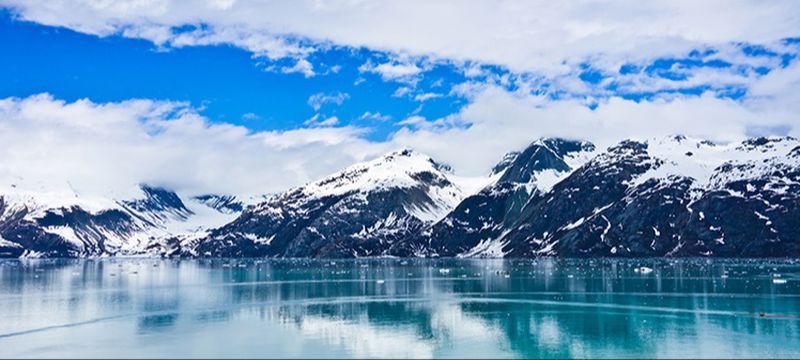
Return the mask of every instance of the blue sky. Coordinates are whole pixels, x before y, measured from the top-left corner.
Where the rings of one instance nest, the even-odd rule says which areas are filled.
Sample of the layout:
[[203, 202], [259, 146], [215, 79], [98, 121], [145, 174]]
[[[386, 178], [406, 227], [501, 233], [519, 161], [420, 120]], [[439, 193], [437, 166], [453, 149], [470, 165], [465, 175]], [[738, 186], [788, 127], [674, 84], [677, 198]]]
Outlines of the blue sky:
[[[88, 183], [117, 163], [138, 163], [142, 170], [131, 176], [204, 192], [231, 174], [250, 179], [230, 183], [229, 192], [277, 191], [400, 147], [413, 147], [453, 166], [460, 175], [483, 175], [506, 152], [516, 150], [542, 135], [581, 138], [606, 146], [624, 138], [649, 138], [679, 133], [725, 142], [751, 136], [800, 134], [800, 21], [800, 5], [793, 1], [706, 1], [698, 4], [680, 1], [539, 3], [512, 1], [421, 1], [411, 0], [371, 2], [297, 0], [289, 2], [233, 0], [172, 1], [128, 0], [97, 2], [82, 0], [23, 1], [0, 0], [0, 131], [0, 155], [18, 156], [17, 165], [0, 165], [0, 176], [48, 176], [24, 164], [57, 161], [71, 165], [63, 169], [69, 179], [86, 176]], [[33, 144], [40, 152], [26, 152]], [[109, 160], [97, 154], [115, 154]], [[198, 180], [185, 179], [188, 172]]]
[[[212, 121], [238, 124], [254, 130], [285, 130], [301, 127], [317, 114], [319, 120], [335, 116], [341, 125], [356, 125], [371, 129], [366, 136], [374, 140], [382, 140], [398, 129], [397, 122], [415, 115], [428, 119], [436, 119], [455, 113], [469, 101], [465, 96], [452, 93], [453, 86], [467, 82], [463, 68], [445, 60], [434, 61], [421, 56], [417, 62], [426, 62], [425, 70], [409, 79], [383, 81], [380, 74], [359, 70], [364, 64], [390, 61], [393, 54], [364, 48], [330, 45], [313, 53], [308, 59], [321, 73], [310, 77], [298, 72], [284, 73], [274, 68], [291, 62], [254, 57], [252, 52], [226, 44], [186, 47], [157, 46], [153, 42], [116, 35], [101, 37], [17, 19], [6, 9], [0, 16], [0, 39], [8, 56], [0, 58], [0, 74], [5, 81], [0, 86], [0, 97], [23, 97], [47, 92], [70, 102], [85, 97], [97, 102], [112, 102], [135, 98], [187, 101]], [[468, 80], [486, 82], [488, 77], [510, 76], [511, 80], [502, 86], [513, 91], [519, 83], [528, 82], [532, 94], [544, 94], [553, 98], [582, 98], [590, 108], [605, 97], [618, 96], [638, 101], [666, 94], [698, 95], [711, 90], [718, 96], [738, 99], [746, 95], [747, 87], [741, 84], [681, 83], [692, 77], [692, 71], [703, 68], [725, 70], [744, 75], [766, 76], [774, 67], [786, 67], [796, 60], [796, 53], [774, 51], [762, 46], [743, 43], [731, 45], [747, 57], [777, 59], [773, 65], [734, 64], [714, 57], [718, 52], [712, 48], [694, 49], [681, 56], [661, 57], [642, 63], [626, 63], [611, 71], [593, 68], [591, 63], [582, 63], [568, 76], [575, 77], [587, 85], [588, 90], [573, 92], [558, 87], [558, 80], [533, 72], [512, 73], [505, 67], [490, 64], [481, 66], [487, 75]], [[670, 80], [675, 83], [673, 87], [638, 90], [621, 86], [631, 76]], [[315, 110], [308, 101], [315, 95], [344, 98], [337, 103], [323, 103]], [[398, 89], [413, 88], [406, 96], [397, 96]], [[414, 99], [419, 94], [432, 94], [428, 100]], [[780, 39], [789, 44], [793, 39]]]
[[[363, 49], [332, 47], [309, 57], [317, 67], [337, 67], [336, 72], [329, 70], [326, 74], [307, 77], [300, 73], [285, 73], [268, 69], [274, 62], [256, 58], [248, 51], [228, 45], [221, 45], [175, 48], [161, 48], [148, 41], [117, 36], [101, 37], [79, 33], [65, 28], [45, 26], [14, 19], [6, 10], [0, 17], [0, 42], [9, 56], [0, 57], [0, 77], [6, 80], [0, 84], [0, 97], [24, 97], [40, 93], [48, 93], [68, 101], [87, 98], [97, 102], [112, 102], [135, 98], [188, 101], [212, 121], [240, 124], [254, 130], [285, 130], [304, 126], [304, 122], [318, 113], [323, 117], [337, 116], [341, 124], [365, 125], [374, 130], [367, 135], [373, 139], [382, 139], [397, 128], [392, 120], [401, 120], [413, 115], [436, 118], [452, 113], [465, 103], [465, 99], [449, 94], [451, 85], [464, 81], [464, 76], [455, 68], [446, 64], [432, 65], [425, 75], [416, 81], [414, 94], [430, 92], [438, 96], [424, 101], [415, 100], [412, 96], [393, 96], [398, 89], [409, 86], [405, 82], [383, 81], [378, 74], [361, 72], [358, 68], [368, 61], [381, 62], [388, 55]], [[342, 104], [324, 103], [317, 111], [309, 105], [309, 98], [316, 94], [334, 96], [338, 93], [347, 95]], [[366, 112], [391, 117], [382, 119], [362, 118]]]

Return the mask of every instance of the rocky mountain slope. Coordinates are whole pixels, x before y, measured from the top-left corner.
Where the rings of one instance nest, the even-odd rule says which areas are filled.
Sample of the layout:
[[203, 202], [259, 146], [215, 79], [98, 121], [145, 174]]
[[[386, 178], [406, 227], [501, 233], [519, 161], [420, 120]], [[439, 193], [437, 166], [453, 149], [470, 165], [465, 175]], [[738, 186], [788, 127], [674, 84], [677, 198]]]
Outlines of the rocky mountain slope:
[[736, 144], [718, 145], [705, 141], [677, 136], [646, 141], [625, 141], [613, 146], [573, 172], [541, 196], [532, 197], [522, 210], [518, 218], [486, 247], [495, 249], [491, 256], [527, 257], [544, 255], [561, 256], [677, 256], [778, 257], [800, 255], [800, 142], [792, 138], [758, 138]]
[[477, 193], [467, 197], [450, 213], [444, 218], [397, 248], [395, 254], [406, 256], [448, 256], [478, 254], [491, 257], [493, 249], [487, 247], [495, 239], [501, 235], [502, 231], [517, 219], [524, 206], [531, 198], [540, 196], [549, 190], [552, 186], [590, 158], [595, 150], [595, 146], [587, 142], [550, 138], [537, 140], [522, 151], [509, 153], [493, 169], [491, 175], [493, 181]]
[[232, 196], [208, 195], [185, 197], [158, 187], [142, 186], [132, 193], [94, 197], [81, 196], [67, 184], [56, 190], [33, 186], [0, 186], [0, 257], [58, 257], [130, 255], [209, 257], [335, 257], [398, 256], [517, 257], [554, 256], [584, 257], [705, 256], [730, 257], [800, 257], [800, 141], [792, 138], [755, 138], [740, 143], [720, 144], [678, 136], [641, 140], [626, 140], [602, 150], [587, 142], [558, 139], [539, 139], [521, 151], [507, 154], [484, 181], [487, 185], [475, 193], [467, 193], [456, 184], [449, 168], [422, 154], [409, 150], [398, 151], [368, 162], [357, 164], [323, 179], [263, 199], [248, 207]]
[[449, 168], [422, 154], [409, 150], [402, 150], [365, 163], [357, 164], [321, 180], [278, 194], [247, 210], [233, 222], [211, 232], [208, 237], [186, 246], [185, 253], [194, 256], [338, 257], [376, 256], [389, 254], [392, 247], [416, 234], [430, 224], [440, 219], [453, 209], [464, 196], [463, 191], [448, 178]]
[[242, 205], [233, 197], [224, 197], [225, 211], [218, 210], [219, 202], [209, 203], [209, 199], [219, 197], [210, 195], [199, 199], [193, 198], [185, 202], [175, 193], [161, 188], [143, 185], [132, 191], [136, 195], [126, 200], [116, 200], [113, 195], [84, 197], [78, 195], [68, 187], [45, 188], [37, 187], [35, 191], [25, 190], [15, 184], [0, 192], [0, 257], [76, 257], [147, 254], [160, 255], [170, 249], [161, 244], [171, 239], [202, 235], [206, 229], [223, 225], [233, 219]]

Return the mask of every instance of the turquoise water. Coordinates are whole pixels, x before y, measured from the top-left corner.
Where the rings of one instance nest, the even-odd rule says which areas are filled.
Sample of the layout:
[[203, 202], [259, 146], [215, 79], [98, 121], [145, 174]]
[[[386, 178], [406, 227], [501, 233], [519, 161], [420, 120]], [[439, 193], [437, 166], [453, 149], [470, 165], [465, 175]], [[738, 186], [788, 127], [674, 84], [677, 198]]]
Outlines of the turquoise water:
[[[319, 261], [105, 259], [101, 260], [12, 260], [0, 262], [0, 357], [411, 357], [779, 357], [800, 357], [800, 261], [741, 260], [510, 260], [414, 260], [388, 259]], [[640, 266], [652, 268], [652, 272], [635, 271]]]

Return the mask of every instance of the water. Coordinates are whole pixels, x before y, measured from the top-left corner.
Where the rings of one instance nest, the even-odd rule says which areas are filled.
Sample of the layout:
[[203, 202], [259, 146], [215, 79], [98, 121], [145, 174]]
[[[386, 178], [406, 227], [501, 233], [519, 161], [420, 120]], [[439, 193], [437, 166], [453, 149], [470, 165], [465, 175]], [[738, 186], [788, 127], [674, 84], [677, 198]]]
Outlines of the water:
[[[108, 259], [96, 260], [0, 261], [0, 357], [374, 357], [788, 357], [800, 358], [800, 261], [688, 260], [412, 260], [238, 260], [188, 261], [144, 259]], [[652, 273], [634, 271], [638, 266], [653, 268]]]

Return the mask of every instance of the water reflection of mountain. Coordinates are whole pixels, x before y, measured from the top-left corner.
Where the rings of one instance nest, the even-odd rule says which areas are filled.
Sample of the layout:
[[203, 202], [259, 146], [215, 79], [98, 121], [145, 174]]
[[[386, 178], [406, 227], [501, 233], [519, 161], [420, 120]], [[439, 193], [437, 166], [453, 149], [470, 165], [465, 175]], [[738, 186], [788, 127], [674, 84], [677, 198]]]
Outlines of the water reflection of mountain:
[[[798, 322], [784, 319], [764, 320], [757, 313], [797, 314], [800, 307], [793, 297], [775, 300], [768, 288], [746, 281], [732, 280], [723, 285], [719, 277], [713, 278], [714, 267], [697, 264], [674, 263], [672, 267], [659, 269], [664, 273], [650, 278], [634, 277], [631, 264], [614, 262], [597, 263], [589, 270], [545, 260], [537, 262], [499, 262], [465, 261], [454, 263], [443, 262], [421, 270], [416, 267], [379, 264], [377, 269], [357, 263], [346, 266], [328, 266], [330, 274], [339, 276], [319, 283], [316, 277], [260, 288], [259, 284], [230, 288], [235, 301], [271, 302], [275, 303], [314, 300], [301, 305], [279, 305], [281, 322], [321, 337], [335, 344], [362, 344], [365, 348], [352, 350], [357, 354], [368, 355], [385, 343], [385, 336], [373, 336], [382, 333], [395, 339], [412, 339], [417, 349], [439, 349], [462, 344], [466, 341], [490, 343], [524, 357], [634, 356], [638, 354], [691, 354], [704, 353], [702, 348], [680, 349], [664, 348], [663, 338], [678, 337], [705, 338], [697, 329], [711, 329], [707, 345], [714, 345], [713, 334], [732, 333], [788, 336], [796, 338], [800, 333]], [[281, 268], [275, 268], [268, 278], [277, 279], [285, 278]], [[438, 269], [448, 269], [447, 277], [442, 276]]]
[[[445, 260], [434, 261], [393, 259], [331, 262], [308, 260], [266, 261], [250, 260], [170, 261], [132, 259], [0, 264], [0, 313], [6, 321], [0, 325], [0, 335], [35, 329], [30, 337], [52, 340], [48, 327], [54, 324], [69, 324], [70, 334], [80, 334], [94, 326], [118, 326], [119, 347], [166, 346], [187, 347], [165, 339], [179, 339], [192, 343], [192, 338], [274, 340], [299, 355], [374, 357], [568, 357], [675, 356], [799, 355], [785, 343], [800, 340], [800, 289], [794, 280], [778, 286], [771, 281], [774, 276], [793, 279], [799, 271], [797, 263], [778, 262], [634, 260], [629, 261], [544, 259], [519, 261]], [[261, 356], [280, 356], [282, 348], [258, 348]], [[655, 269], [647, 275], [633, 271], [640, 265]], [[84, 341], [77, 335], [77, 339], [64, 336], [63, 341]]]

